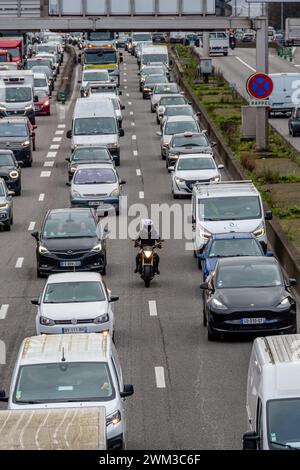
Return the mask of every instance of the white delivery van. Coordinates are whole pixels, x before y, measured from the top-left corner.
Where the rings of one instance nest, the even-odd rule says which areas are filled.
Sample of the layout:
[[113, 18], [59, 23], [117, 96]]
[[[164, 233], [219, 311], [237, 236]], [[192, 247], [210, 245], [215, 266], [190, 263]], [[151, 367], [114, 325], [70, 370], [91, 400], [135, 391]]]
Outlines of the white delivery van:
[[21, 116], [27, 116], [32, 124], [35, 124], [35, 113], [34, 102], [38, 102], [38, 97], [34, 97], [34, 73], [30, 70], [0, 70], [0, 117]]
[[52, 335], [42, 335], [25, 338], [21, 345], [14, 369], [11, 381], [9, 396], [4, 399], [5, 391], [0, 392], [1, 401], [7, 401], [9, 410], [22, 410], [54, 409], [65, 408], [72, 409], [95, 407], [105, 407], [106, 415], [106, 423], [107, 445], [108, 449], [124, 449], [126, 426], [125, 421], [124, 398], [130, 396], [134, 393], [133, 386], [124, 384], [120, 365], [116, 349], [110, 336], [106, 331], [102, 333], [95, 333]]
[[218, 183], [214, 183], [210, 181], [203, 183], [194, 182], [192, 196], [192, 230], [195, 254], [200, 254], [211, 236], [214, 234], [234, 232], [250, 232], [255, 236], [265, 249], [267, 248], [267, 239], [265, 221], [272, 219], [272, 211], [264, 212], [262, 200], [259, 192], [252, 182], [253, 181], [226, 181]]
[[248, 373], [247, 390], [247, 417], [250, 430], [243, 437], [243, 449], [248, 450], [269, 450], [300, 449], [300, 334], [290, 335], [271, 336], [256, 338], [253, 344]]
[[291, 112], [295, 106], [299, 105], [300, 101], [300, 73], [271, 73], [269, 75], [273, 82], [274, 87], [272, 92], [269, 98], [270, 103], [269, 112], [270, 115], [274, 115], [278, 113], [282, 113], [287, 114]]
[[95, 146], [100, 145], [106, 145], [114, 159], [116, 166], [120, 166], [120, 145], [119, 138], [124, 135], [124, 130], [119, 128], [118, 122], [112, 101], [107, 99], [102, 100], [91, 98], [81, 98], [77, 99], [74, 110], [72, 124], [72, 129], [67, 132], [67, 138], [72, 139], [71, 144], [72, 150], [82, 145], [86, 146], [91, 145]]
[[211, 32], [209, 36], [209, 47], [210, 55], [213, 54], [222, 54], [225, 56], [229, 55], [228, 54], [229, 44], [229, 38], [227, 33], [225, 32]]
[[168, 67], [169, 65], [169, 59], [168, 50], [167, 46], [150, 45], [144, 45], [142, 46], [141, 55], [141, 59], [140, 63], [141, 67], [152, 64], [153, 63], [162, 63]]

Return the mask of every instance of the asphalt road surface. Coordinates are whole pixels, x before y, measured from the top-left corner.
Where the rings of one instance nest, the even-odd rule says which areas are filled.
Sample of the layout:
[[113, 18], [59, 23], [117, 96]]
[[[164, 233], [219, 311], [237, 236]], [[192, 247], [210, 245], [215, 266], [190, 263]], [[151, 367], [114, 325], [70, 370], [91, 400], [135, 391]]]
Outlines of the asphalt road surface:
[[[206, 330], [202, 324], [202, 304], [199, 286], [202, 281], [202, 276], [190, 251], [185, 251], [185, 240], [166, 239], [161, 252], [160, 276], [156, 277], [148, 290], [134, 272], [136, 252], [131, 240], [108, 240], [108, 265], [106, 283], [120, 299], [115, 308], [116, 346], [119, 353], [125, 383], [134, 383], [135, 393], [127, 402], [127, 448], [135, 449], [241, 449], [242, 433], [247, 430], [245, 405], [247, 371], [252, 341], [239, 339], [208, 344]], [[22, 169], [23, 193], [14, 199], [14, 225], [11, 232], [1, 232], [0, 255], [0, 339], [6, 345], [6, 364], [0, 366], [0, 387], [8, 390], [12, 371], [20, 343], [24, 337], [35, 334], [35, 307], [31, 305], [30, 299], [39, 295], [45, 281], [36, 278], [35, 243], [29, 232], [38, 229], [47, 209], [69, 207], [69, 189], [66, 185], [67, 173], [65, 158], [70, 155], [70, 141], [64, 136], [71, 124], [73, 106], [79, 94], [77, 83], [69, 108], [58, 105], [52, 99], [52, 116], [38, 117], [37, 144], [33, 167]], [[121, 139], [121, 165], [118, 170], [121, 177], [127, 181], [124, 192], [128, 197], [128, 205], [143, 203], [149, 208], [152, 203], [174, 203], [170, 190], [170, 177], [160, 156], [158, 129], [148, 101], [143, 100], [138, 90], [137, 64], [134, 58], [125, 53], [122, 68], [122, 101], [126, 106], [124, 122], [125, 137]], [[235, 64], [237, 71], [247, 72], [234, 56], [217, 60], [221, 63]], [[178, 202], [190, 206], [190, 200]]]

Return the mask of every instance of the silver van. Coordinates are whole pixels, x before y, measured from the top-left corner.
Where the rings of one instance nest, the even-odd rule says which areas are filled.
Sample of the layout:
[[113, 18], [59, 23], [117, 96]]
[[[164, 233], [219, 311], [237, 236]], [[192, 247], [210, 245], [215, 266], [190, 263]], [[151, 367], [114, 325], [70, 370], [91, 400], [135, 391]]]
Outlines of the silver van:
[[90, 98], [81, 98], [77, 99], [73, 114], [72, 129], [67, 132], [66, 137], [72, 139], [71, 142], [72, 151], [78, 147], [83, 145], [85, 146], [106, 145], [114, 159], [116, 166], [120, 166], [120, 147], [119, 138], [124, 136], [124, 130], [119, 127], [114, 107], [111, 100], [95, 100], [93, 96]]

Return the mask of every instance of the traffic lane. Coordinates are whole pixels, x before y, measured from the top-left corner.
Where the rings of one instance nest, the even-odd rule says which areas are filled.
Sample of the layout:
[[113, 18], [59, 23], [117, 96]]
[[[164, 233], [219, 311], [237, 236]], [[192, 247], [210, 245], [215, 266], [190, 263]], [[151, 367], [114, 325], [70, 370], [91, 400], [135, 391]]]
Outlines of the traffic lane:
[[[249, 67], [255, 66], [255, 49], [240, 49], [236, 51], [243, 51], [242, 55], [239, 52], [239, 56], [234, 55], [226, 57], [213, 57], [213, 65], [222, 72], [225, 79], [230, 83], [235, 85], [239, 93], [247, 100], [250, 98], [246, 90], [246, 83], [249, 76], [254, 73], [255, 69], [251, 70]], [[273, 128], [287, 140], [296, 150], [300, 151], [300, 141], [299, 137], [293, 137], [289, 135], [288, 128], [288, 118], [279, 115], [268, 119]], [[270, 57], [270, 71], [274, 73], [290, 71], [291, 72], [297, 72], [299, 69], [277, 57], [272, 54]], [[243, 61], [237, 60], [237, 56], [240, 60], [242, 56]], [[248, 51], [245, 55], [244, 51]]]
[[[154, 432], [150, 437], [155, 449], [167, 443], [166, 438], [178, 448], [240, 448], [241, 436], [245, 429], [245, 388], [248, 363], [252, 342], [241, 342], [211, 344], [207, 342], [206, 330], [202, 325], [202, 310], [201, 293], [199, 287], [202, 277], [191, 252], [186, 252], [184, 240], [166, 240], [161, 251], [160, 276], [155, 279], [149, 290], [145, 290], [145, 300], [156, 300], [158, 312], [157, 318], [152, 318], [157, 325], [167, 380], [167, 385], [163, 399], [163, 409], [171, 412], [171, 419], [168, 423], [168, 432], [163, 441]], [[165, 162], [161, 160], [159, 138], [155, 135], [158, 128], [155, 122], [155, 114], [150, 113], [150, 102], [142, 99], [138, 91], [137, 69], [134, 61], [130, 61], [130, 92], [134, 107], [138, 153], [145, 190], [145, 203], [149, 206], [153, 203], [161, 203], [174, 204], [171, 194], [170, 176], [166, 171]], [[147, 409], [141, 399], [138, 404], [136, 394], [132, 406], [147, 415]], [[235, 438], [230, 437], [226, 431], [229, 427], [236, 430]], [[176, 202], [181, 208], [185, 203], [190, 209], [190, 200]], [[155, 410], [151, 410], [151, 416], [155, 415], [162, 422]], [[232, 413], [232, 402], [234, 401], [236, 413]], [[143, 313], [147, 314], [144, 300]], [[224, 388], [220, 389], [219, 383], [224, 383]], [[200, 433], [199, 423], [203, 423]]]

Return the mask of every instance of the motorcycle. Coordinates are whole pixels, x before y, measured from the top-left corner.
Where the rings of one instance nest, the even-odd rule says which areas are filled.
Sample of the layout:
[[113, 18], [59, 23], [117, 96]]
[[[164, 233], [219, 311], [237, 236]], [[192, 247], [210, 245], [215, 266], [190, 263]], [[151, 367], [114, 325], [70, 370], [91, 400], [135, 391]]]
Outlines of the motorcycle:
[[135, 242], [135, 247], [141, 247], [141, 271], [140, 273], [141, 277], [144, 281], [146, 289], [150, 287], [150, 283], [154, 278], [155, 274], [156, 274], [154, 266], [154, 253], [157, 248], [161, 249], [161, 241], [156, 243], [152, 246], [143, 245], [139, 242]]

